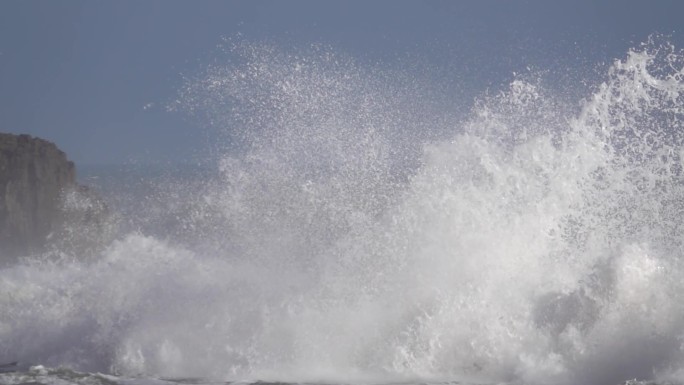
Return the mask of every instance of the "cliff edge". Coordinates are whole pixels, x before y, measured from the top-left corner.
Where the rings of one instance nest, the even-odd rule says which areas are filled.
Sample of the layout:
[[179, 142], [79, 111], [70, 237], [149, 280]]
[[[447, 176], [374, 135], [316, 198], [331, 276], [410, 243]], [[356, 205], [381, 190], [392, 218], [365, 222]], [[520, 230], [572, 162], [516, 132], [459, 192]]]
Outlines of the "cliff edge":
[[[0, 266], [16, 261], [18, 257], [41, 253], [56, 242], [64, 243], [64, 233], [73, 237], [74, 227], [70, 222], [101, 220], [100, 214], [106, 211], [106, 206], [85, 187], [77, 185], [74, 165], [56, 145], [48, 141], [27, 135], [19, 135], [0, 133]], [[91, 204], [74, 208], [67, 198], [73, 199], [74, 194], [86, 195]]]

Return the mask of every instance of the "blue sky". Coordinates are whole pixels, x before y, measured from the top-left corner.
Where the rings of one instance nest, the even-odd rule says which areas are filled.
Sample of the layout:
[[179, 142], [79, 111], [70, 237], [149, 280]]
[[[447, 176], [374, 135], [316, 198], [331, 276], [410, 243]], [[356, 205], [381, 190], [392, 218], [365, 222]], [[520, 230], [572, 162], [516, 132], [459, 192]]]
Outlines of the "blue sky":
[[5, 0], [0, 3], [0, 131], [33, 134], [56, 142], [78, 164], [111, 164], [133, 162], [187, 162], [199, 157], [208, 140], [203, 124], [180, 113], [167, 112], [163, 106], [172, 101], [183, 83], [183, 75], [193, 75], [217, 57], [217, 47], [224, 37], [240, 36], [249, 41], [268, 41], [286, 48], [322, 43], [348, 56], [392, 66], [407, 65], [416, 60], [429, 64], [434, 81], [451, 79], [463, 97], [453, 103], [468, 103], [472, 96], [510, 81], [512, 73], [532, 66], [573, 80], [625, 55], [628, 49], [655, 33], [667, 34], [678, 48], [684, 48], [684, 1], [399, 1], [183, 1], [169, 0], [121, 1], [75, 0]]

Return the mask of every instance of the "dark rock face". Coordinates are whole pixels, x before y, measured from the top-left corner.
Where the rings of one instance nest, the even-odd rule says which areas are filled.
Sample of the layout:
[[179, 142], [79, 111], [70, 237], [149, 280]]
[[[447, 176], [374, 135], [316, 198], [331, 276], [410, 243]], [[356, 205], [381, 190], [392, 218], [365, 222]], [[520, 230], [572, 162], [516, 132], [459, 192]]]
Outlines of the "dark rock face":
[[51, 142], [25, 135], [0, 134], [0, 255], [6, 259], [22, 254], [28, 254], [39, 251], [44, 245], [45, 239], [51, 232], [59, 211], [61, 193], [67, 187], [75, 185], [75, 168], [73, 163], [67, 160], [67, 156]]
[[41, 253], [57, 244], [73, 245], [80, 234], [93, 237], [92, 232], [101, 225], [108, 208], [97, 195], [85, 187], [76, 185], [74, 165], [61, 150], [51, 142], [26, 135], [17, 135], [0, 133], [0, 265], [6, 265], [15, 261], [17, 257]]

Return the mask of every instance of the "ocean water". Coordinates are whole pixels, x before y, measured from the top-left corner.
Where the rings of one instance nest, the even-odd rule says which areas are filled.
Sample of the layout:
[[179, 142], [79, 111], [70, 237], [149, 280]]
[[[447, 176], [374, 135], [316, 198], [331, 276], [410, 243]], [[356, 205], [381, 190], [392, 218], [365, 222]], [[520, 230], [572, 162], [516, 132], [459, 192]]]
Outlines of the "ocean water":
[[479, 96], [466, 113], [455, 113], [434, 89], [409, 74], [366, 66], [324, 47], [297, 55], [263, 44], [235, 43], [229, 47], [240, 59], [210, 66], [187, 82], [170, 108], [205, 119], [215, 137], [210, 164], [156, 169], [90, 168], [80, 176], [109, 200], [117, 233], [90, 255], [75, 255], [67, 250], [49, 257], [26, 258], [20, 264], [0, 271], [0, 363], [19, 361], [18, 372], [0, 374], [0, 383], [91, 384], [234, 383], [270, 382], [356, 384], [444, 383], [483, 384], [555, 384], [684, 383], [684, 86], [684, 53], [664, 40], [654, 39], [625, 53], [585, 95], [569, 97], [541, 75], [517, 76], [506, 88]]

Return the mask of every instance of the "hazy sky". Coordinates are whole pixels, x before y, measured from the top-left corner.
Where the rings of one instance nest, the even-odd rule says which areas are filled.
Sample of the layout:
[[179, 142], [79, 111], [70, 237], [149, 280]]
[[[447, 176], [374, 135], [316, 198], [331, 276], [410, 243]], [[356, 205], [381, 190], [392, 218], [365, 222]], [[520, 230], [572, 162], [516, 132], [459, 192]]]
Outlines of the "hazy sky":
[[4, 0], [0, 2], [0, 131], [33, 134], [56, 142], [78, 164], [92, 164], [165, 161], [186, 162], [201, 153], [207, 139], [201, 124], [179, 113], [168, 113], [164, 107], [173, 100], [186, 75], [196, 73], [214, 58], [222, 38], [240, 35], [246, 40], [264, 40], [287, 47], [324, 43], [343, 53], [365, 60], [374, 60], [396, 65], [418, 59], [431, 64], [435, 79], [459, 79], [465, 95], [476, 94], [509, 80], [512, 72], [531, 66], [560, 74], [590, 69], [625, 55], [628, 49], [654, 33], [667, 34], [675, 45], [684, 49], [684, 1], [550, 1], [397, 1], [209, 1], [144, 0], [126, 1], [66, 0], [62, 1]]

